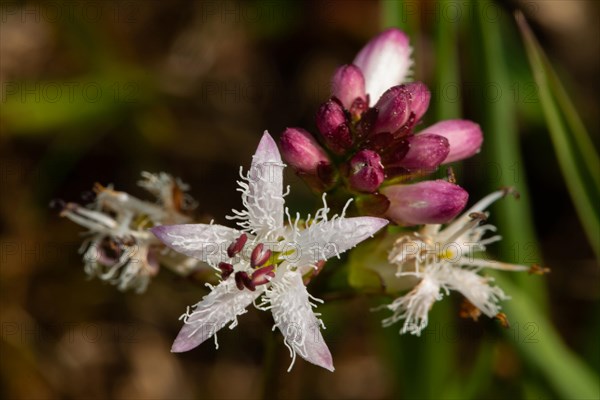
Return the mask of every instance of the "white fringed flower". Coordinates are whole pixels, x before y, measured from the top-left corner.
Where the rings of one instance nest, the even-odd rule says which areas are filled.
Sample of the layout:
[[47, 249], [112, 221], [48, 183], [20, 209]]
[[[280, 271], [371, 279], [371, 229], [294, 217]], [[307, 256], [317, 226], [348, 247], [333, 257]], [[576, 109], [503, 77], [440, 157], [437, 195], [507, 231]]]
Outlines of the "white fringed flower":
[[85, 207], [75, 203], [67, 203], [62, 210], [61, 215], [88, 229], [89, 238], [83, 243], [82, 248], [85, 272], [91, 277], [97, 277], [116, 286], [121, 291], [132, 289], [139, 293], [144, 292], [151, 278], [159, 272], [160, 243], [147, 229], [153, 226], [169, 223], [185, 222], [188, 218], [180, 213], [192, 203], [184, 192], [188, 186], [164, 173], [156, 174], [144, 173], [139, 185], [155, 195], [157, 199], [157, 204], [143, 201], [124, 192], [115, 191], [111, 187], [105, 188], [99, 185], [95, 186], [96, 198], [93, 203]]
[[[266, 131], [253, 157], [250, 171], [238, 182], [244, 208], [240, 211], [234, 210], [230, 220], [236, 220], [240, 230], [214, 224], [192, 224], [155, 227], [151, 231], [166, 245], [179, 252], [206, 262], [220, 272], [222, 280], [217, 286], [210, 286], [211, 292], [182, 316], [184, 325], [173, 344], [172, 352], [184, 352], [192, 349], [211, 337], [228, 324], [231, 329], [237, 325], [237, 317], [246, 312], [246, 308], [253, 302], [258, 309], [271, 311], [277, 328], [281, 331], [292, 357], [292, 366], [297, 354], [314, 364], [333, 371], [332, 357], [318, 329], [323, 324], [312, 310], [317, 300], [309, 295], [301, 278], [319, 262], [340, 254], [371, 236], [388, 223], [385, 219], [369, 217], [345, 218], [343, 214], [329, 219], [327, 204], [317, 212], [314, 218], [301, 223], [298, 215], [293, 221], [287, 209], [284, 209], [283, 176], [284, 165], [274, 140]], [[285, 215], [289, 225], [284, 225]]]
[[473, 207], [444, 228], [440, 225], [425, 225], [420, 231], [399, 237], [388, 257], [389, 262], [398, 266], [397, 277], [414, 276], [421, 280], [410, 292], [386, 306], [394, 314], [382, 322], [385, 327], [400, 321], [405, 321], [399, 333], [410, 333], [418, 336], [427, 325], [429, 311], [432, 305], [451, 290], [459, 291], [467, 300], [484, 314], [490, 317], [496, 316], [501, 310], [499, 302], [509, 298], [500, 288], [492, 285], [493, 279], [478, 274], [484, 268], [512, 271], [526, 271], [539, 272], [526, 266], [503, 263], [478, 257], [477, 253], [484, 252], [488, 244], [501, 240], [499, 234], [483, 239], [484, 234], [489, 231], [495, 232], [496, 228], [489, 224], [479, 225], [489, 217], [485, 209], [494, 202], [512, 191], [508, 189], [494, 192], [477, 202]]

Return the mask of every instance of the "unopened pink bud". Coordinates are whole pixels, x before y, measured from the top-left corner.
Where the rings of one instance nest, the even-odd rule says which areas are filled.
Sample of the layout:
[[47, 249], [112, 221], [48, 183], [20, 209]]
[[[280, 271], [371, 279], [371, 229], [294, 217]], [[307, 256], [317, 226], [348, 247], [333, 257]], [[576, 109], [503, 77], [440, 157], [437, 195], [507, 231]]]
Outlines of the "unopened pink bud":
[[468, 193], [459, 186], [443, 180], [426, 181], [408, 185], [396, 185], [385, 187], [380, 191], [390, 200], [390, 206], [385, 215], [395, 222], [402, 225], [437, 224], [448, 222], [459, 214], [466, 205], [468, 198]]
[[469, 120], [445, 120], [435, 124], [418, 133], [417, 136], [428, 134], [435, 134], [445, 137], [449, 143], [449, 153], [443, 162], [444, 164], [465, 159], [478, 153], [481, 147], [483, 140], [483, 135], [479, 125]]
[[406, 80], [412, 63], [408, 36], [403, 32], [395, 28], [391, 28], [379, 34], [365, 45], [355, 58], [353, 64], [360, 68], [363, 74], [365, 81], [367, 94], [371, 97], [371, 102], [377, 101], [382, 94], [390, 87], [400, 84]]
[[347, 110], [351, 109], [356, 99], [359, 99], [366, 103], [365, 83], [363, 75], [360, 69], [354, 65], [345, 65], [338, 68], [332, 78], [332, 95], [338, 99]]
[[384, 169], [379, 154], [371, 150], [360, 150], [350, 161], [349, 183], [353, 189], [362, 192], [373, 192], [377, 190], [385, 178], [384, 173]]
[[333, 100], [329, 100], [321, 106], [317, 114], [316, 121], [317, 127], [322, 135], [327, 146], [332, 151], [337, 154], [342, 154], [352, 146], [352, 137], [347, 123], [346, 116], [341, 105], [337, 102]]
[[442, 163], [447, 156], [450, 149], [448, 141], [445, 137], [433, 134], [424, 134], [420, 135], [413, 135], [407, 138], [408, 150], [402, 159], [393, 166], [398, 166], [403, 167], [409, 170], [426, 170], [433, 171]]
[[374, 126], [373, 132], [385, 132], [396, 133], [396, 136], [402, 136], [408, 133], [412, 128], [422, 117], [428, 108], [430, 99], [430, 92], [424, 84], [419, 82], [415, 82], [409, 84], [396, 86], [391, 88], [384, 93], [375, 106], [378, 111], [377, 119]]
[[397, 131], [407, 122], [410, 115], [409, 110], [409, 105], [410, 97], [403, 85], [399, 85], [391, 88], [385, 92], [374, 106], [378, 111], [377, 118], [372, 131], [376, 133], [385, 132], [393, 133]]
[[431, 95], [429, 90], [426, 85], [421, 82], [413, 82], [405, 85], [405, 88], [410, 98], [409, 102], [410, 112], [414, 114], [414, 123], [418, 122], [423, 116], [426, 112], [429, 106]]
[[317, 142], [311, 134], [300, 128], [287, 128], [283, 133], [280, 140], [283, 157], [285, 161], [299, 172], [314, 175], [317, 173], [317, 166], [321, 163], [330, 164], [329, 158], [325, 151]]

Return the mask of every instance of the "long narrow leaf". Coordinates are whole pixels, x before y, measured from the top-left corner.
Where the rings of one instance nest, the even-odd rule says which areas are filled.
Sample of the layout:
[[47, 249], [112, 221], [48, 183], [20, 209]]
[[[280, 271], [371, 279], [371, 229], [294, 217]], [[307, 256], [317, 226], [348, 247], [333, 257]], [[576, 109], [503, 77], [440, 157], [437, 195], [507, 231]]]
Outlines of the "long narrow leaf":
[[511, 321], [512, 329], [506, 331], [517, 347], [534, 368], [542, 372], [551, 386], [565, 399], [598, 399], [600, 395], [599, 377], [579, 358], [566, 346], [552, 325], [535, 303], [529, 300], [527, 294], [500, 274], [496, 274], [496, 280], [498, 285], [511, 294], [512, 299], [504, 303], [504, 308]]
[[[586, 177], [591, 177], [592, 182], [598, 182], [598, 157], [593, 149], [591, 141], [562, 88], [559, 88], [559, 93], [553, 93], [551, 88], [556, 87], [558, 80], [550, 70], [548, 64], [544, 59], [543, 52], [532, 33], [524, 17], [518, 13], [517, 21], [524, 40], [527, 53], [539, 91], [541, 104], [559, 163], [573, 202], [596, 256], [600, 258], [600, 212], [598, 208], [600, 201], [597, 183], [591, 183]], [[566, 113], [571, 114], [571, 118], [564, 118], [562, 111], [556, 100], [561, 98], [560, 103], [566, 107]], [[579, 159], [584, 159], [585, 167], [581, 167], [577, 164]]]
[[[500, 96], [494, 101], [484, 101], [482, 105], [485, 119], [483, 124], [485, 141], [483, 150], [487, 155], [490, 166], [496, 166], [500, 175], [500, 180], [491, 183], [496, 186], [501, 185], [514, 186], [522, 194], [519, 202], [508, 199], [497, 203], [495, 217], [499, 230], [503, 233], [504, 239], [500, 245], [503, 259], [518, 263], [541, 262], [531, 212], [531, 204], [527, 181], [525, 175], [516, 117], [516, 108], [509, 96]], [[488, 1], [474, 1], [477, 11], [477, 26], [481, 36], [480, 51], [481, 55], [477, 69], [481, 69], [479, 65], [484, 64], [481, 73], [483, 83], [493, 85], [505, 90], [511, 86], [507, 65], [508, 61], [503, 51], [503, 39], [500, 23], [488, 21], [484, 16], [486, 7], [493, 5]], [[521, 287], [526, 287], [529, 294], [537, 303], [545, 304], [546, 296], [543, 280], [536, 280], [526, 275], [515, 276]]]

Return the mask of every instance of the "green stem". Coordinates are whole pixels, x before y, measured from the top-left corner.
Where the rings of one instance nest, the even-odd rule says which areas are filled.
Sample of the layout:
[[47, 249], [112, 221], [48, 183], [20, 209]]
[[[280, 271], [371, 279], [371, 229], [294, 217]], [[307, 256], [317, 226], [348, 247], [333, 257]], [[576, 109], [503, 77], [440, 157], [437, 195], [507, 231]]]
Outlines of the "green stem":
[[265, 400], [269, 400], [274, 398], [278, 388], [277, 379], [278, 365], [277, 361], [278, 355], [276, 339], [274, 334], [271, 331], [267, 336], [264, 343], [265, 349], [264, 348], [263, 370], [261, 398]]

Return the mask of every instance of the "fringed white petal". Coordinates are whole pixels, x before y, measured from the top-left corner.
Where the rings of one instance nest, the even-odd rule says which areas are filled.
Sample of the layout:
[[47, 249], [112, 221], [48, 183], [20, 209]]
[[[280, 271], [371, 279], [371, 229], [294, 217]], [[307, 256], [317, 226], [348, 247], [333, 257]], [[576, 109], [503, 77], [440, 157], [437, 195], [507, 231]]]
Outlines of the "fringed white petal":
[[283, 334], [285, 343], [289, 350], [292, 361], [288, 371], [290, 371], [297, 355], [314, 364], [330, 371], [334, 371], [331, 354], [321, 334], [320, 329], [325, 327], [322, 322], [311, 309], [317, 305], [310, 300], [322, 302], [309, 295], [300, 275], [297, 271], [284, 271], [282, 276], [271, 283], [270, 288], [266, 290], [264, 299], [261, 309], [271, 309], [275, 323], [274, 328], [277, 327]]
[[480, 276], [475, 272], [470, 270], [454, 268], [447, 276], [447, 284], [449, 288], [458, 291], [480, 310], [489, 317], [494, 317], [499, 313], [501, 308], [498, 303], [509, 298], [499, 287], [490, 284], [493, 280], [492, 278]]
[[216, 286], [212, 287], [212, 291], [193, 307], [193, 311], [188, 310], [182, 317], [184, 324], [173, 344], [171, 352], [184, 352], [193, 349], [211, 337], [215, 336], [215, 342], [218, 348], [216, 340], [216, 333], [230, 322], [230, 330], [237, 326], [237, 317], [245, 313], [247, 307], [263, 292], [258, 289], [254, 292], [247, 290], [239, 290], [236, 286], [232, 275], [230, 278]]
[[328, 259], [339, 255], [372, 236], [382, 228], [388, 224], [389, 220], [373, 217], [362, 217], [346, 218], [342, 216], [335, 215], [329, 220], [326, 215], [327, 209], [326, 205], [317, 214], [312, 223], [303, 230], [297, 230], [295, 235], [288, 244], [290, 250], [296, 250], [285, 259], [292, 265], [301, 266], [315, 264], [319, 261]]
[[394, 300], [394, 301], [386, 307], [393, 312], [393, 315], [383, 320], [383, 326], [389, 326], [401, 320], [405, 320], [400, 332], [401, 334], [408, 333], [419, 336], [421, 332], [428, 324], [428, 315], [429, 311], [435, 302], [442, 299], [443, 295], [443, 285], [433, 276], [429, 275], [425, 275], [418, 285], [405, 295]]
[[232, 220], [238, 220], [238, 224], [243, 230], [265, 238], [278, 235], [283, 226], [284, 208], [283, 179], [283, 170], [284, 166], [277, 145], [271, 136], [265, 131], [257, 149], [247, 176], [242, 175], [242, 180], [237, 182], [240, 186], [239, 190], [242, 194], [242, 199], [244, 210], [240, 211], [234, 210], [234, 215], [226, 217]]
[[164, 225], [155, 227], [151, 229], [152, 233], [160, 240], [169, 247], [176, 251], [208, 263], [213, 266], [217, 266], [220, 262], [229, 260], [226, 250], [230, 243], [236, 238], [240, 236], [241, 232], [234, 229], [219, 225], [207, 224], [183, 224], [181, 225]]

